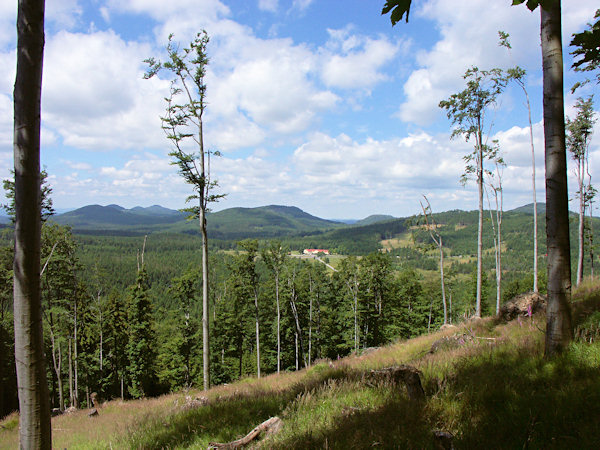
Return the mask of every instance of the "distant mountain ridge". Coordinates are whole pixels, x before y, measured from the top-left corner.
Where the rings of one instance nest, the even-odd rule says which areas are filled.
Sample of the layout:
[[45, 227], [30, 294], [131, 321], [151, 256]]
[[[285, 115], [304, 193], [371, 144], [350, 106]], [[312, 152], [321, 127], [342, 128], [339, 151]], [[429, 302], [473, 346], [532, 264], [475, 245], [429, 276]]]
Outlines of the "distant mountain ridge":
[[[266, 238], [291, 234], [304, 233], [347, 226], [342, 223], [313, 216], [294, 206], [270, 205], [262, 207], [250, 208], [236, 207], [208, 214], [207, 218], [209, 235], [214, 238], [225, 239], [241, 239], [247, 237], [259, 237]], [[58, 223], [71, 226], [77, 232], [110, 234], [119, 231], [130, 233], [145, 233], [155, 231], [163, 231], [193, 233], [198, 231], [197, 221], [187, 221], [188, 213], [170, 209], [157, 205], [127, 209], [115, 204], [105, 206], [97, 205], [88, 205], [78, 209], [54, 216], [52, 220]]]

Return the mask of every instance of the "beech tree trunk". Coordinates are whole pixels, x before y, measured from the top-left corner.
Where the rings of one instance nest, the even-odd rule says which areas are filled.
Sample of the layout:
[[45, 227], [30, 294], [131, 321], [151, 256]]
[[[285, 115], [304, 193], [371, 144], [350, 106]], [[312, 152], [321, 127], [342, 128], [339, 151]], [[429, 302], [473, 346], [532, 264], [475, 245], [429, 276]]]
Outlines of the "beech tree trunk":
[[579, 212], [578, 235], [578, 259], [576, 279], [576, 285], [578, 286], [581, 282], [583, 278], [584, 260], [584, 231], [585, 209], [584, 179], [585, 173], [584, 164], [585, 166], [585, 160], [583, 156], [577, 161], [577, 173], [579, 193]]
[[571, 281], [567, 175], [564, 112], [562, 41], [561, 34], [561, 8], [560, 1], [556, 1], [548, 10], [541, 8], [541, 39], [543, 70], [543, 99], [546, 181], [546, 218], [548, 266], [547, 326], [545, 344], [545, 355], [549, 356], [561, 352], [573, 338], [570, 304]]
[[255, 287], [254, 289], [255, 311], [256, 318], [255, 316], [256, 332], [256, 342], [257, 364], [257, 378], [261, 378], [261, 370], [260, 347], [260, 335], [259, 316], [258, 293]]
[[40, 281], [40, 245], [41, 241], [40, 144], [41, 94], [44, 39], [44, 0], [18, 0], [17, 31], [18, 35], [16, 80], [14, 90], [14, 148], [15, 196], [14, 303], [15, 354], [20, 415], [20, 447], [24, 449], [51, 449], [51, 429], [49, 397], [43, 346]]
[[[203, 384], [204, 390], [210, 389], [210, 346], [209, 317], [209, 300], [208, 267], [208, 245], [207, 228], [205, 212], [206, 207], [202, 198], [199, 217], [202, 239], [202, 292], [203, 297], [202, 302], [203, 308], [202, 319], [203, 341]], [[204, 176], [204, 152], [202, 147], [202, 168]]]
[[482, 271], [482, 254], [483, 210], [483, 149], [481, 125], [481, 120], [479, 117], [477, 121], [478, 126], [477, 141], [477, 173], [478, 195], [478, 231], [477, 254], [477, 276], [476, 299], [476, 306], [475, 317], [481, 318]]
[[534, 231], [533, 238], [534, 236], [533, 263], [533, 290], [536, 294], [538, 291], [538, 246], [537, 203], [536, 186], [535, 151], [533, 133], [533, 128], [531, 116], [531, 108], [529, 98], [527, 91], [523, 85], [522, 87], [526, 97], [526, 102], [528, 110], [528, 114], [530, 134], [530, 140], [532, 160], [532, 183], [533, 199]]
[[275, 276], [276, 290], [276, 297], [277, 319], [277, 373], [280, 374], [281, 347], [280, 319], [281, 317], [280, 309], [279, 286], [279, 273], [277, 269]]

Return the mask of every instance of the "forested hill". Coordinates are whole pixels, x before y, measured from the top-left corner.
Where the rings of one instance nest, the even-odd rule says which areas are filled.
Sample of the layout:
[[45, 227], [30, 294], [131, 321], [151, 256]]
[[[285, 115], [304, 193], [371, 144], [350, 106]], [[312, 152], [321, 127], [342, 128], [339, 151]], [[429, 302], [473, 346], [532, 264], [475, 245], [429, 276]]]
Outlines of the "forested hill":
[[[139, 207], [127, 209], [117, 205], [102, 206], [98, 205], [90, 205], [56, 216], [52, 219], [59, 224], [71, 226], [76, 234], [135, 235], [159, 231], [179, 233], [198, 233], [197, 222], [187, 220], [188, 214], [156, 205], [145, 208]], [[348, 226], [341, 223], [316, 217], [309, 214], [296, 207], [273, 205], [254, 208], [231, 208], [210, 214], [207, 218], [210, 238], [233, 240], [251, 237], [265, 238], [304, 233]]]

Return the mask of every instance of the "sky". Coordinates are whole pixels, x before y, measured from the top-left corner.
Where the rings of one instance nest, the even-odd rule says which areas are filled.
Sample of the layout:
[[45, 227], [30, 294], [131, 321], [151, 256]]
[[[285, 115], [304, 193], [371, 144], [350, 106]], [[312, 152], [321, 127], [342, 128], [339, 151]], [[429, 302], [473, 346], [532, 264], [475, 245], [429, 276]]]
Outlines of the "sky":
[[[118, 204], [127, 208], [157, 204], [174, 209], [183, 207], [191, 191], [170, 163], [170, 144], [160, 126], [170, 82], [166, 72], [149, 80], [142, 79], [150, 56], [165, 61], [168, 35], [184, 48], [203, 29], [209, 34], [206, 106], [204, 125], [206, 147], [223, 155], [211, 160], [211, 175], [220, 185], [216, 192], [228, 195], [210, 208], [251, 207], [273, 204], [295, 206], [322, 218], [359, 219], [375, 213], [403, 217], [418, 213], [423, 194], [427, 196], [434, 212], [456, 209], [477, 209], [476, 183], [459, 181], [466, 168], [463, 156], [473, 151], [473, 143], [458, 137], [451, 140], [452, 126], [438, 102], [465, 88], [464, 72], [473, 65], [483, 69], [518, 65], [527, 70], [526, 86], [531, 100], [536, 158], [537, 199], [545, 201], [539, 14], [505, 0], [414, 0], [409, 22], [391, 26], [388, 16], [381, 16], [382, 0], [182, 0], [172, 3], [161, 0], [47, 0], [46, 5], [46, 35], [42, 96], [42, 166], [47, 169], [55, 207], [60, 210], [92, 204]], [[488, 115], [489, 140], [497, 139], [507, 166], [503, 172], [504, 209], [509, 209], [533, 202], [528, 119], [523, 92], [516, 86], [509, 86]], [[16, 70], [16, 1], [0, 1], [0, 178], [9, 178], [12, 165], [13, 108], [12, 95]], [[562, 0], [566, 114], [573, 118], [576, 98], [598, 92], [598, 85], [589, 85], [572, 95], [568, 88], [581, 77], [571, 71], [570, 34], [581, 31], [592, 21], [597, 3], [591, 0]], [[592, 182], [600, 176], [600, 124], [596, 124], [590, 158]], [[498, 30], [510, 33], [512, 51], [498, 46]], [[571, 199], [576, 191], [573, 168], [569, 169]]]

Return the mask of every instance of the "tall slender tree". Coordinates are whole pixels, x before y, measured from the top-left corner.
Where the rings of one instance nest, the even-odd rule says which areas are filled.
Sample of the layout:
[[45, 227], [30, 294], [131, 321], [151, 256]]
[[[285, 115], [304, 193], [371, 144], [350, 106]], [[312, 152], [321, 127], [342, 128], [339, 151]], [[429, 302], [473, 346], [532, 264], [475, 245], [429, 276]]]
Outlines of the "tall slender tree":
[[[525, 96], [528, 113], [530, 146], [531, 148], [532, 174], [533, 213], [533, 291], [537, 293], [539, 291], [538, 284], [538, 215], [536, 187], [536, 176], [535, 153], [532, 118], [531, 115], [531, 106], [528, 92], [525, 80], [527, 74], [526, 70], [518, 66], [516, 66], [507, 70], [509, 81], [514, 81], [521, 89]], [[499, 30], [500, 45], [506, 48], [510, 51], [512, 48], [509, 38], [509, 34]]]
[[280, 277], [282, 268], [285, 263], [288, 251], [288, 249], [282, 246], [281, 241], [272, 241], [262, 252], [262, 257], [268, 267], [273, 273], [275, 282], [277, 325], [277, 373], [280, 373], [281, 359], [281, 331], [280, 326], [281, 320], [280, 297]]
[[40, 284], [40, 248], [41, 236], [40, 203], [40, 131], [42, 74], [44, 39], [44, 20], [45, 0], [19, 0], [17, 23], [17, 67], [14, 91], [14, 159], [15, 181], [15, 249], [13, 269], [14, 273], [14, 315], [15, 353], [20, 416], [20, 446], [24, 449], [36, 448], [51, 449], [51, 426], [43, 342]]
[[[172, 164], [177, 165], [180, 174], [188, 184], [192, 185], [195, 193], [187, 198], [186, 202], [197, 202], [197, 205], [187, 209], [199, 222], [202, 238], [202, 296], [203, 314], [202, 318], [203, 340], [203, 378], [205, 391], [210, 385], [209, 283], [207, 221], [206, 217], [209, 203], [217, 201], [225, 195], [215, 195], [210, 192], [219, 184], [210, 178], [210, 154], [219, 155], [205, 148], [203, 130], [203, 117], [206, 107], [206, 85], [204, 81], [209, 60], [206, 51], [209, 40], [208, 34], [204, 31], [197, 35], [188, 48], [180, 49], [178, 44], [174, 42], [172, 33], [167, 43], [168, 62], [162, 63], [152, 58], [144, 60], [150, 66], [144, 77], [148, 80], [164, 69], [172, 75], [170, 94], [167, 100], [166, 116], [161, 117], [162, 127], [171, 143], [173, 148], [170, 155], [173, 159]], [[197, 149], [197, 153], [191, 153], [184, 149], [186, 143], [191, 140]]]
[[586, 183], [586, 178], [589, 173], [589, 147], [595, 121], [593, 106], [593, 95], [585, 100], [581, 97], [577, 99], [575, 106], [577, 112], [576, 117], [572, 120], [567, 117], [566, 122], [566, 143], [567, 149], [575, 163], [575, 173], [578, 185], [578, 190], [576, 194], [579, 199], [578, 251], [578, 261], [576, 277], [576, 284], [579, 285], [583, 279], [584, 251], [584, 235], [585, 213], [589, 203], [591, 191], [591, 185]]
[[481, 70], [476, 67], [471, 67], [464, 75], [467, 85], [466, 89], [456, 94], [451, 95], [449, 99], [440, 102], [439, 106], [445, 110], [454, 127], [451, 137], [463, 136], [467, 142], [473, 137], [475, 141], [473, 152], [465, 156], [466, 169], [462, 179], [464, 184], [470, 176], [474, 174], [478, 189], [478, 212], [477, 263], [477, 280], [475, 317], [481, 317], [482, 267], [483, 253], [483, 216], [484, 170], [484, 159], [489, 158], [487, 141], [491, 128], [486, 123], [488, 110], [495, 104], [498, 97], [508, 82], [506, 76], [501, 69]]
[[441, 234], [437, 231], [438, 226], [433, 217], [431, 207], [427, 197], [423, 195], [426, 205], [426, 206], [420, 203], [425, 221], [425, 225], [429, 233], [430, 237], [437, 247], [440, 253], [440, 263], [439, 261], [440, 271], [441, 289], [444, 314], [444, 325], [448, 324], [448, 315], [444, 274], [444, 259], [443, 240]]

